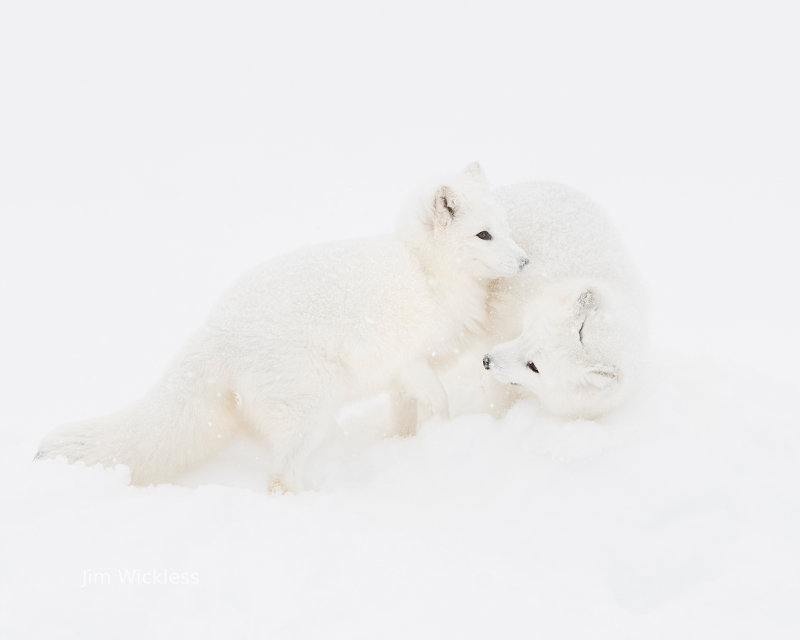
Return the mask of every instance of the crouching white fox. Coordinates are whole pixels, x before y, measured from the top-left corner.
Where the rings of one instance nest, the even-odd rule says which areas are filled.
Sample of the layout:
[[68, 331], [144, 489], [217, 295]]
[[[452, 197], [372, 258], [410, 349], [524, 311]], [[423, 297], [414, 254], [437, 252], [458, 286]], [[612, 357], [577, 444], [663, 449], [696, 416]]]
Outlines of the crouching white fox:
[[487, 386], [495, 413], [503, 413], [521, 394], [532, 394], [550, 413], [569, 418], [596, 418], [618, 407], [626, 400], [641, 374], [646, 335], [645, 298], [639, 277], [610, 221], [601, 208], [574, 189], [555, 183], [535, 182], [498, 188], [494, 194], [507, 209], [514, 239], [531, 257], [531, 265], [517, 278], [496, 282], [491, 296], [492, 322], [488, 342], [492, 345], [482, 362], [498, 382], [515, 385], [512, 389]]
[[512, 240], [505, 213], [490, 192], [480, 167], [475, 165], [421, 190], [399, 219], [396, 235], [336, 243], [307, 249], [270, 261], [248, 274], [223, 297], [200, 330], [176, 356], [161, 380], [136, 404], [113, 415], [64, 426], [48, 436], [41, 445], [39, 457], [66, 456], [69, 460], [129, 466], [134, 484], [167, 481], [213, 452], [231, 431], [245, 427], [267, 436], [274, 448], [273, 481], [285, 488], [302, 488], [303, 462], [332, 422], [342, 403], [390, 389], [402, 431], [412, 431], [419, 413], [448, 415], [448, 399], [432, 367], [431, 354], [453, 352], [486, 324], [488, 285], [495, 278], [515, 275], [529, 262], [523, 250]]

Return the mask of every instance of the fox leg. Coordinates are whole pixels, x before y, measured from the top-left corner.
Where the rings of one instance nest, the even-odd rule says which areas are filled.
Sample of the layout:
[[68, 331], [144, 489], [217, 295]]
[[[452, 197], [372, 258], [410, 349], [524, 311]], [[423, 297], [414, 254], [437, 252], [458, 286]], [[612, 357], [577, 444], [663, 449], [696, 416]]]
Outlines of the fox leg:
[[338, 405], [314, 396], [299, 396], [294, 398], [270, 399], [262, 398], [261, 401], [248, 403], [247, 410], [249, 421], [255, 431], [266, 438], [272, 446], [273, 452], [268, 488], [272, 493], [283, 493], [303, 490], [306, 463], [309, 457], [335, 425], [335, 411]]
[[401, 370], [398, 375], [390, 395], [392, 420], [394, 424], [394, 430], [398, 435], [407, 436], [414, 435], [420, 423], [436, 415], [444, 420], [448, 420], [450, 415], [448, 396], [442, 384], [434, 371], [426, 361], [421, 360]]

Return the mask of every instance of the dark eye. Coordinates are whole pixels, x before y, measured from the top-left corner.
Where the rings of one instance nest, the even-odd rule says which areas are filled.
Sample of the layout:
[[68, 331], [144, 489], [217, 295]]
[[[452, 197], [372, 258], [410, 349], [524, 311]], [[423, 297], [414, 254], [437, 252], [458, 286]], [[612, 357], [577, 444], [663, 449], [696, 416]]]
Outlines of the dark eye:
[[538, 369], [533, 361], [529, 361], [528, 363], [527, 361], [526, 367], [535, 373], [539, 373]]
[[491, 240], [492, 238], [491, 234], [487, 231], [485, 230], [475, 235], [479, 238], [483, 240]]

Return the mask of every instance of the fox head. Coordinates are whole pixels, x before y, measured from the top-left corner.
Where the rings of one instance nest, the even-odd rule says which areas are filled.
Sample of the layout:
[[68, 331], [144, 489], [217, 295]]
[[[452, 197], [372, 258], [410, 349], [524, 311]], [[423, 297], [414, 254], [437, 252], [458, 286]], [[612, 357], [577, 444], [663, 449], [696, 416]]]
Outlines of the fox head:
[[513, 240], [504, 209], [492, 196], [483, 171], [478, 163], [472, 163], [459, 173], [450, 175], [423, 189], [414, 209], [414, 220], [404, 221], [408, 226], [400, 232], [413, 247], [434, 270], [442, 268], [462, 273], [476, 279], [491, 279], [511, 276], [522, 270], [529, 261], [525, 253]]
[[617, 406], [622, 397], [624, 370], [619, 363], [620, 343], [613, 306], [607, 304], [597, 286], [577, 282], [568, 282], [542, 290], [526, 308], [523, 333], [515, 339], [495, 346], [483, 357], [483, 365], [501, 382], [518, 385], [533, 394], [549, 412], [569, 418], [595, 418]]

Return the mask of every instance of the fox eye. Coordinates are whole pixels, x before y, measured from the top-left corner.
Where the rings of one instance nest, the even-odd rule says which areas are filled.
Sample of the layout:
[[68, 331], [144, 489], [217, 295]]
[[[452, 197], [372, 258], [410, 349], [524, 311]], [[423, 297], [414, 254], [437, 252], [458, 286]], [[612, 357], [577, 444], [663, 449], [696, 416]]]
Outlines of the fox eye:
[[535, 373], [539, 373], [538, 369], [533, 361], [529, 361], [528, 363], [527, 361], [526, 367]]
[[491, 240], [492, 238], [491, 234], [488, 231], [484, 230], [475, 235], [482, 240]]

